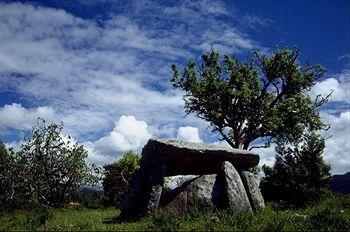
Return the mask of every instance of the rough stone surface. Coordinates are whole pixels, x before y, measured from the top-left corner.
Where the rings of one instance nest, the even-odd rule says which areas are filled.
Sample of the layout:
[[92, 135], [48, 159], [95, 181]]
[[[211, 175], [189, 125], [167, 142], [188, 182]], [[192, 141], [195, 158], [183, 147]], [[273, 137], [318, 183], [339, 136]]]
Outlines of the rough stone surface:
[[[176, 214], [189, 207], [196, 207], [202, 210], [215, 209], [228, 209], [234, 212], [252, 212], [251, 205], [245, 189], [239, 174], [230, 162], [223, 162], [222, 166], [222, 170], [219, 174], [205, 175], [189, 180], [179, 187], [163, 195], [160, 206], [162, 207], [170, 213], [176, 212]], [[183, 196], [187, 196], [185, 200]]]
[[217, 181], [217, 177], [216, 173], [211, 175], [204, 175], [197, 178], [190, 184], [188, 186], [186, 190], [187, 192], [188, 205], [197, 207], [204, 210], [216, 208], [220, 207], [220, 196], [222, 196], [222, 189], [223, 191], [222, 184], [218, 179]]
[[152, 214], [156, 212], [158, 208], [159, 203], [161, 196], [163, 186], [164, 182], [164, 177], [166, 170], [166, 166], [162, 165], [159, 165], [152, 173], [150, 183], [150, 187], [148, 201], [146, 211], [147, 209], [146, 214]]
[[265, 207], [265, 205], [263, 197], [259, 188], [256, 182], [254, 175], [250, 172], [247, 171], [243, 171], [241, 174], [241, 178], [244, 185], [249, 199], [252, 207], [255, 212], [261, 212]]
[[181, 175], [198, 175], [213, 174], [217, 173], [220, 169], [223, 161], [230, 161], [237, 168], [244, 170], [256, 166], [259, 162], [259, 156], [256, 154], [249, 151], [237, 149], [224, 148], [206, 144], [185, 142], [181, 141], [165, 139], [153, 140], [155, 139], [150, 139], [142, 151], [141, 167], [146, 168], [151, 168], [160, 164], [166, 165], [167, 169], [166, 176]]
[[219, 208], [222, 208], [223, 204], [222, 201], [225, 194], [223, 191], [224, 187], [222, 181], [217, 178], [219, 177], [215, 174], [211, 175], [203, 175], [189, 180], [184, 183], [180, 186], [162, 195], [160, 206], [170, 213], [176, 212], [174, 213], [177, 214], [182, 212], [189, 207], [195, 207], [204, 210]]
[[238, 172], [233, 166], [230, 162], [225, 161], [222, 165], [222, 171], [221, 175], [223, 176], [225, 188], [225, 192], [227, 193], [228, 207], [231, 210], [237, 212], [252, 212], [252, 209], [250, 205], [249, 199], [239, 174]]
[[160, 206], [164, 210], [172, 215], [177, 216], [179, 216], [186, 212], [188, 207], [188, 201], [187, 192], [185, 191], [181, 192], [177, 192], [177, 194], [174, 194], [174, 190], [170, 190], [168, 193], [164, 193], [162, 196]]

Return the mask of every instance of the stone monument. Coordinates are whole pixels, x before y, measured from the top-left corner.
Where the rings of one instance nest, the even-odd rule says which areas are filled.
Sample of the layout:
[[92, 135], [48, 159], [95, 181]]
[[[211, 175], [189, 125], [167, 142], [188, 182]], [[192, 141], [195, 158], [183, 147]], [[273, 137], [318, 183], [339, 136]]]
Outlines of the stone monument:
[[[236, 212], [260, 212], [264, 207], [264, 201], [253, 174], [248, 169], [259, 164], [259, 156], [255, 153], [245, 150], [219, 147], [212, 145], [179, 141], [167, 139], [150, 139], [143, 149], [141, 160], [140, 169], [135, 172], [130, 182], [129, 188], [122, 203], [120, 219], [136, 219], [156, 212], [159, 208], [163, 208], [173, 214], [180, 214], [186, 211], [187, 207], [191, 206], [195, 206], [201, 209], [226, 209]], [[164, 181], [164, 177], [177, 175], [201, 175], [189, 180], [180, 186], [172, 190], [162, 194]]]

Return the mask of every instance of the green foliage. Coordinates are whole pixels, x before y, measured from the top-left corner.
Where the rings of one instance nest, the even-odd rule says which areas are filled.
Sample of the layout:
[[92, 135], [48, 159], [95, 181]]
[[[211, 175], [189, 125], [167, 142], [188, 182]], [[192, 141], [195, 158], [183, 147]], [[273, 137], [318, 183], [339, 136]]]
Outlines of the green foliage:
[[[267, 206], [264, 211], [258, 214], [230, 213], [223, 211], [208, 211], [204, 212], [194, 211], [190, 211], [184, 215], [175, 217], [161, 211], [154, 215], [135, 222], [113, 223], [108, 223], [109, 219], [117, 216], [119, 211], [112, 208], [100, 210], [88, 210], [83, 208], [77, 209], [73, 208], [55, 209], [49, 209], [49, 216], [47, 221], [36, 228], [36, 230], [55, 231], [75, 231], [79, 230], [92, 231], [169, 231], [349, 231], [350, 225], [350, 208], [346, 207], [350, 205], [350, 196], [341, 196], [328, 195], [316, 205], [302, 210], [290, 210], [276, 211]], [[7, 213], [0, 214], [0, 231], [19, 230], [28, 230], [30, 227], [28, 217], [34, 217], [28, 215], [32, 210]], [[46, 218], [39, 215], [46, 215], [38, 212], [37, 220], [32, 220], [40, 223], [32, 223], [34, 228], [34, 224], [38, 225], [43, 222], [40, 218]]]
[[0, 142], [0, 194], [0, 210], [8, 207], [8, 203], [9, 199], [12, 199], [14, 194], [12, 188], [13, 184], [14, 176], [12, 176], [13, 172], [14, 164], [13, 166], [14, 161], [13, 157], [10, 155], [5, 145], [1, 140]]
[[46, 125], [44, 119], [38, 119], [37, 125], [33, 126], [32, 137], [28, 138], [18, 151], [11, 150], [1, 158], [2, 164], [5, 168], [0, 171], [2, 176], [9, 178], [10, 185], [4, 183], [9, 181], [1, 179], [1, 184], [0, 188], [4, 189], [6, 201], [11, 208], [16, 208], [19, 202], [31, 201], [53, 206], [58, 206], [69, 201], [73, 194], [81, 184], [92, 184], [98, 182], [98, 177], [96, 174], [98, 168], [94, 166], [90, 166], [86, 163], [87, 151], [81, 146], [71, 140], [70, 136], [62, 136], [63, 124], [54, 124]]
[[25, 163], [21, 160], [20, 160], [15, 151], [11, 148], [7, 149], [4, 144], [0, 141], [0, 189], [0, 211], [21, 207], [23, 205], [29, 200], [31, 196], [29, 187], [24, 181], [25, 176], [27, 175], [26, 171]]
[[140, 159], [139, 155], [131, 151], [129, 151], [120, 159], [116, 162], [112, 164], [106, 165], [104, 167], [104, 172], [105, 176], [103, 179], [103, 183], [104, 193], [108, 200], [106, 205], [113, 206], [118, 206], [123, 198], [123, 197], [127, 190], [129, 182], [133, 174], [139, 167]]
[[267, 144], [272, 141], [299, 140], [306, 127], [314, 130], [325, 128], [316, 109], [326, 102], [329, 96], [312, 99], [307, 93], [319, 78], [323, 75], [324, 71], [320, 65], [300, 64], [297, 59], [299, 53], [298, 49], [291, 50], [287, 49], [277, 50], [274, 54], [263, 56], [256, 52], [250, 61], [240, 61], [227, 55], [221, 60], [219, 54], [213, 50], [208, 54], [202, 55], [202, 62], [199, 66], [193, 61], [189, 62], [181, 75], [176, 66], [172, 65], [173, 71], [172, 83], [174, 87], [184, 91], [185, 108], [187, 113], [195, 113], [198, 117], [210, 122], [214, 132], [218, 132], [232, 147], [248, 149], [251, 142], [259, 138], [268, 138]]
[[86, 190], [80, 189], [73, 194], [71, 199], [73, 203], [74, 202], [79, 204], [79, 207], [83, 207], [89, 209], [96, 209], [105, 208], [106, 203], [107, 199], [105, 195], [99, 192], [92, 192], [97, 190], [91, 190], [91, 192], [87, 192]]
[[315, 133], [310, 133], [305, 136], [305, 141], [302, 143], [287, 144], [283, 143], [279, 143], [277, 149], [276, 147], [277, 154], [275, 163], [273, 167], [263, 166], [265, 177], [261, 179], [260, 186], [265, 200], [280, 202], [285, 206], [290, 207], [302, 207], [309, 203], [319, 200], [327, 187], [328, 184], [326, 180], [330, 175], [330, 166], [324, 162], [322, 155], [325, 144], [324, 139]]

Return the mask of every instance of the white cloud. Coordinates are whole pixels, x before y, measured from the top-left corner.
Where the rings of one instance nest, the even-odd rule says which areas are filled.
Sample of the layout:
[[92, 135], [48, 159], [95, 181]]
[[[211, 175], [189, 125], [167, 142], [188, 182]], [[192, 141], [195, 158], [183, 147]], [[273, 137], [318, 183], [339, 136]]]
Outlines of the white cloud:
[[146, 122], [137, 120], [134, 116], [126, 116], [122, 115], [116, 122], [115, 127], [107, 136], [103, 137], [96, 141], [92, 143], [86, 143], [85, 145], [90, 151], [91, 155], [90, 159], [97, 159], [97, 157], [102, 157], [102, 160], [108, 160], [111, 162], [115, 161], [118, 157], [120, 155], [125, 152], [130, 150], [134, 151], [139, 152], [142, 148], [152, 136], [148, 130], [148, 126]]
[[350, 110], [345, 112], [339, 114], [341, 115], [334, 115], [326, 113], [322, 113], [321, 115], [325, 122], [331, 124], [330, 130], [324, 132], [323, 135], [327, 137], [332, 136], [326, 140], [326, 147], [324, 151], [324, 156], [325, 160], [331, 164], [332, 168], [332, 173], [337, 174], [342, 174], [350, 171], [350, 147], [349, 143], [350, 139]]
[[[260, 158], [259, 166], [267, 165], [272, 167], [275, 161], [275, 157], [276, 153], [275, 150], [275, 146], [273, 145], [269, 146], [271, 147], [265, 148], [258, 148], [251, 150], [256, 153], [259, 154]], [[262, 143], [261, 145], [263, 145]]]
[[332, 95], [329, 100], [329, 101], [350, 103], [350, 70], [346, 70], [341, 73], [341, 74], [324, 80], [320, 82], [317, 82], [316, 85], [312, 88], [311, 93], [314, 96], [320, 95], [322, 96], [326, 96], [331, 92], [333, 91]]
[[44, 106], [42, 107], [32, 108], [26, 109], [20, 104], [14, 103], [10, 105], [5, 105], [2, 107], [0, 107], [0, 128], [14, 128], [20, 130], [27, 130], [32, 128], [36, 121], [38, 117], [40, 117], [47, 120], [51, 120], [55, 118], [55, 111], [53, 108]]
[[[340, 113], [340, 115], [335, 115], [324, 112], [321, 112], [321, 117], [323, 118], [324, 122], [332, 125], [328, 131], [323, 131], [322, 135], [327, 138], [326, 141], [326, 146], [323, 152], [323, 157], [325, 161], [331, 165], [331, 170], [332, 174], [342, 174], [350, 171], [350, 147], [349, 143], [350, 139], [350, 111]], [[273, 166], [275, 159], [275, 146], [272, 146], [268, 148], [262, 148], [254, 149], [253, 151], [258, 153], [260, 157], [260, 166], [266, 164], [269, 166]]]
[[200, 139], [198, 131], [198, 128], [189, 126], [185, 126], [187, 127], [180, 127], [178, 130], [177, 135], [177, 139], [180, 140], [197, 143], [201, 143], [204, 142]]

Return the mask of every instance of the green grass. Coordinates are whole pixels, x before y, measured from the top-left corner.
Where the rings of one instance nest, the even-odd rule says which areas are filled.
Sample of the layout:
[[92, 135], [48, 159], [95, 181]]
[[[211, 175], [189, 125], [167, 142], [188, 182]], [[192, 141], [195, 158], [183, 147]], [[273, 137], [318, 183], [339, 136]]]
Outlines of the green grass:
[[111, 223], [113, 218], [119, 215], [119, 211], [112, 208], [95, 210], [80, 208], [74, 208], [70, 207], [62, 209], [55, 209], [44, 207], [40, 207], [33, 210], [19, 211], [8, 213], [2, 213], [0, 219], [0, 231], [17, 230], [46, 230], [55, 231], [59, 230], [68, 231], [86, 230], [91, 231], [127, 230], [132, 231], [148, 230], [155, 231], [173, 231], [177, 230], [190, 231], [253, 231], [308, 231], [312, 230], [321, 231], [350, 231], [350, 196], [342, 197], [329, 196], [317, 205], [301, 210], [288, 210], [280, 211], [274, 210], [272, 206], [267, 206], [263, 213], [255, 214], [238, 214], [220, 211], [200, 212], [194, 209], [190, 210], [184, 215], [180, 217], [175, 217], [160, 211], [156, 215], [145, 218], [137, 222]]

